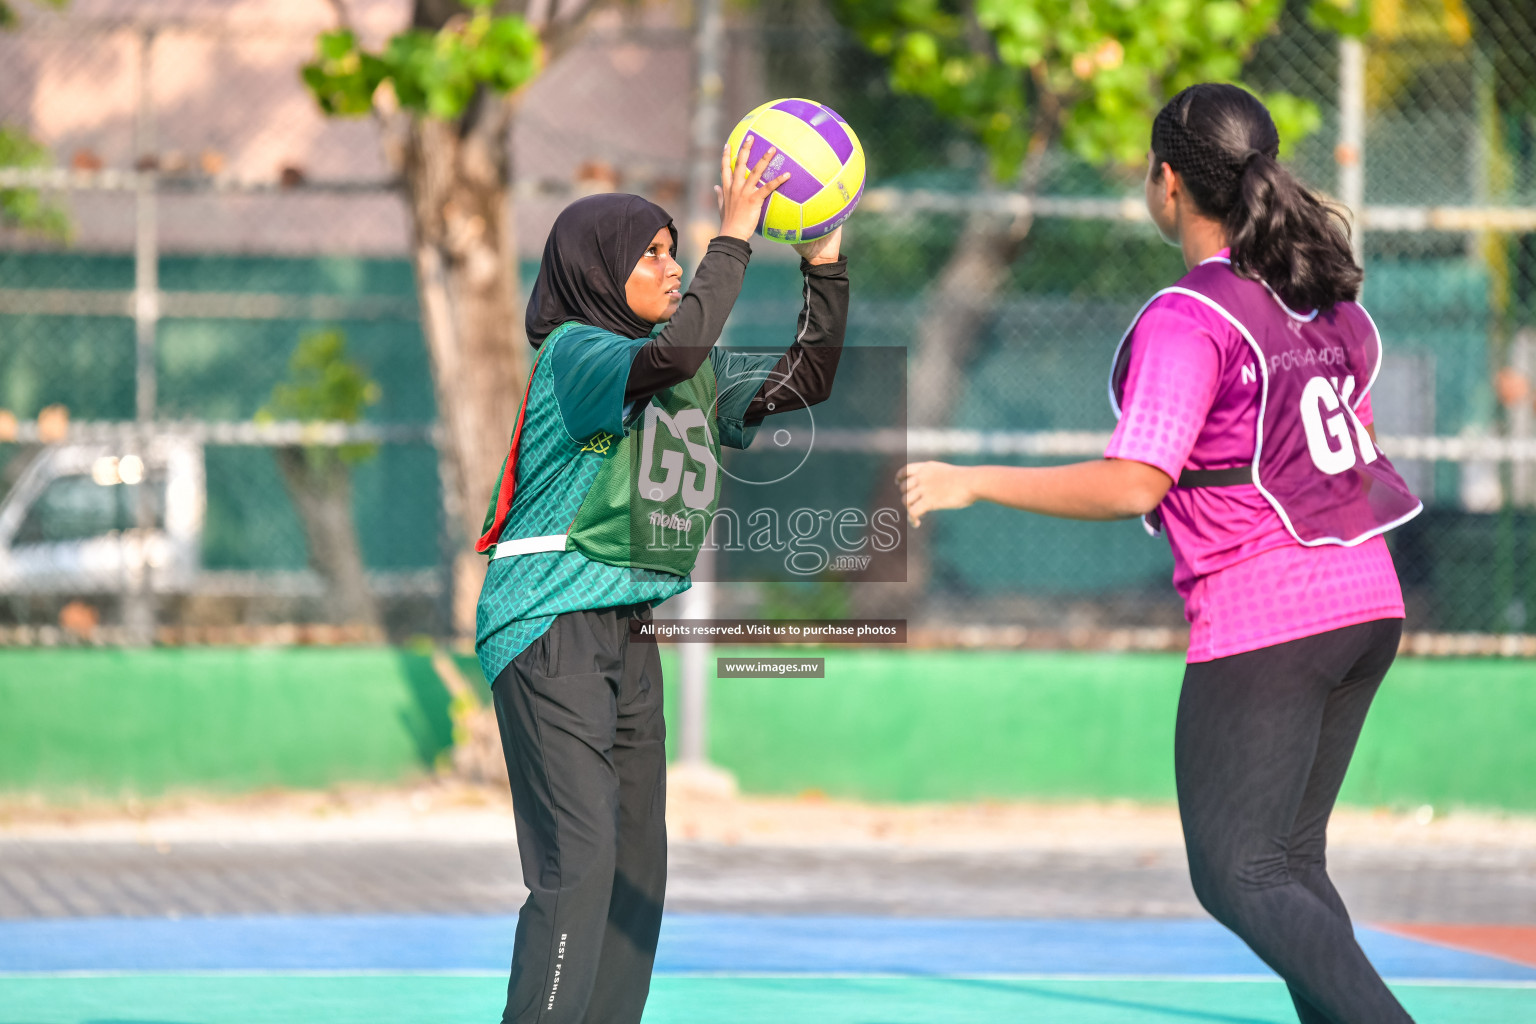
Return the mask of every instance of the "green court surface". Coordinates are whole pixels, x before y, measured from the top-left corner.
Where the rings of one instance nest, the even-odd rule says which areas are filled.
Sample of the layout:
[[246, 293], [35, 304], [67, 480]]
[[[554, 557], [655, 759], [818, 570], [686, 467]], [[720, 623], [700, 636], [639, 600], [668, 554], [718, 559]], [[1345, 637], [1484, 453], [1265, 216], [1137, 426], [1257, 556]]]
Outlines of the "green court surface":
[[[723, 976], [657, 976], [653, 984], [644, 1024], [978, 1024], [1005, 1021], [1049, 1021], [1055, 1024], [1163, 1024], [1180, 1021], [1243, 1024], [1290, 1024], [1296, 1020], [1283, 986], [1275, 980], [1153, 979], [826, 977], [789, 977]], [[12, 976], [0, 978], [0, 1023], [19, 1024], [410, 1024], [494, 1021], [504, 998], [505, 977], [482, 972], [416, 974], [222, 974], [140, 973], [117, 975]], [[1536, 1019], [1536, 987], [1520, 983], [1471, 985], [1403, 983], [1393, 987], [1418, 1024], [1526, 1024]]]

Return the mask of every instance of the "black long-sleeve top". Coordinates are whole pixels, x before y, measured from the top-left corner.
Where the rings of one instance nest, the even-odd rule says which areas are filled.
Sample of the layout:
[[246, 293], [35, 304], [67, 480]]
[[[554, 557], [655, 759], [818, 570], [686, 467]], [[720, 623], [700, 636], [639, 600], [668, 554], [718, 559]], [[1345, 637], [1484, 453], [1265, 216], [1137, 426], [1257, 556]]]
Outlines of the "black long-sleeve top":
[[[647, 400], [655, 393], [694, 377], [710, 353], [740, 292], [751, 250], [747, 242], [728, 236], [713, 238], [676, 313], [660, 334], [638, 349], [632, 361], [624, 401]], [[803, 307], [796, 321], [796, 338], [748, 405], [744, 421], [749, 424], [760, 422], [764, 417], [816, 404], [829, 398], [846, 330], [848, 302], [847, 262], [845, 256], [833, 263], [814, 265], [802, 259], [801, 268], [805, 280]]]

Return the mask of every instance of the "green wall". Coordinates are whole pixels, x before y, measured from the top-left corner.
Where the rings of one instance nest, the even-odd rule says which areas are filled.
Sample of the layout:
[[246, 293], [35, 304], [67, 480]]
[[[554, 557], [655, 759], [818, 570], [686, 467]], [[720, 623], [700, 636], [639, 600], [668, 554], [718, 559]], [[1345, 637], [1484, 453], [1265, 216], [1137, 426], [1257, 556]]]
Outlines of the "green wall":
[[[736, 773], [745, 791], [793, 794], [807, 789], [877, 800], [967, 800], [1014, 797], [1173, 800], [1172, 738], [1182, 667], [1180, 655], [1044, 652], [829, 650], [824, 679], [721, 679], [711, 688], [711, 759]], [[1365, 806], [1472, 806], [1536, 811], [1536, 665], [1528, 661], [1402, 659], [1386, 679], [1364, 731], [1340, 800]], [[744, 657], [758, 652], [745, 648], [721, 652]]]
[[387, 782], [425, 772], [451, 741], [446, 695], [424, 655], [370, 648], [286, 649], [191, 648], [138, 650], [0, 650], [0, 788], [66, 799], [83, 796], [154, 795], [177, 789], [246, 791], [267, 787], [321, 787], [344, 781]]
[[827, 650], [825, 679], [721, 679], [711, 688], [711, 758], [735, 772], [748, 791], [786, 793], [812, 788], [835, 794], [885, 800], [975, 799], [1026, 795], [1053, 798], [1100, 796], [1165, 799], [1172, 795], [1171, 726], [1179, 682], [1178, 662], [1156, 655], [1091, 655], [1064, 653]]
[[[1172, 800], [1171, 740], [1181, 669], [1178, 655], [741, 648], [716, 650], [717, 655], [825, 656], [823, 679], [720, 679], [712, 685], [709, 740], [712, 759], [735, 773], [746, 792], [792, 794], [813, 790], [834, 796], [880, 800], [1079, 799]], [[428, 772], [450, 741], [447, 701], [425, 654], [373, 648], [250, 649], [0, 650], [0, 790], [55, 797], [153, 795], [179, 789], [226, 791], [402, 780]], [[1341, 800], [1365, 806], [1468, 806], [1536, 812], [1536, 665], [1528, 661], [1404, 659], [1392, 670], [1367, 724]], [[671, 747], [675, 747], [677, 720], [676, 648], [664, 648]], [[473, 659], [459, 659], [474, 679]]]

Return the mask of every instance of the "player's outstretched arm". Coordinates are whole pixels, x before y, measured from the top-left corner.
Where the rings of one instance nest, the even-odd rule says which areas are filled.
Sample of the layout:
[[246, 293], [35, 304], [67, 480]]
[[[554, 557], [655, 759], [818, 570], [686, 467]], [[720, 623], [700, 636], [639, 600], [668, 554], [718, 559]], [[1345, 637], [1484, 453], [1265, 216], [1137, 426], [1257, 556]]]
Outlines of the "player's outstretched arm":
[[1146, 514], [1159, 505], [1173, 481], [1161, 470], [1144, 463], [1122, 459], [1105, 459], [1051, 467], [959, 466], [938, 462], [908, 463], [897, 475], [912, 525], [919, 526], [924, 515], [935, 510], [966, 507], [978, 501], [987, 501], [1044, 515], [1083, 520], [1112, 520]]
[[805, 280], [803, 305], [794, 323], [795, 341], [764, 376], [757, 377], [762, 383], [743, 414], [747, 424], [822, 402], [830, 397], [845, 336], [848, 312], [849, 288], [846, 259], [841, 253], [842, 226], [821, 238], [793, 246], [802, 258], [801, 269]]
[[785, 173], [765, 182], [762, 177], [775, 152], [771, 147], [755, 165], [746, 165], [752, 139], [748, 136], [734, 168], [727, 149], [722, 155], [722, 185], [715, 187], [721, 215], [720, 233], [711, 242], [666, 329], [639, 348], [632, 361], [625, 392], [625, 402], [648, 401], [653, 394], [693, 377], [719, 337], [740, 290], [751, 251], [748, 243], [767, 197], [790, 177]]

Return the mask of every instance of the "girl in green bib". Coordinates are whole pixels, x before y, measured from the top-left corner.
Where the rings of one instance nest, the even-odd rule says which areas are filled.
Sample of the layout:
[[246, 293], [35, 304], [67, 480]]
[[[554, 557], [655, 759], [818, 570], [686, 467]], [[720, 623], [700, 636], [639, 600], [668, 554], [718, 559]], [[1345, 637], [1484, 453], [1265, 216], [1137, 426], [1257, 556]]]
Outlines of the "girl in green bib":
[[773, 150], [749, 168], [750, 137], [734, 169], [722, 154], [721, 224], [684, 295], [672, 218], [638, 195], [604, 194], [579, 200], [561, 212], [550, 233], [526, 314], [527, 335], [537, 350], [510, 451], [477, 548], [492, 557], [477, 613], [477, 654], [492, 687], [514, 802], [523, 879], [530, 892], [518, 919], [504, 1021], [636, 1024], [645, 1005], [662, 912], [666, 873], [664, 720], [658, 648], [630, 635], [655, 604], [684, 590], [719, 497], [719, 447], [746, 448], [764, 417], [823, 401], [830, 393], [845, 329], [848, 293], [840, 230], [798, 247], [806, 288], [793, 344], [781, 357], [714, 348], [741, 287], [763, 203], [788, 176], [761, 181]]

